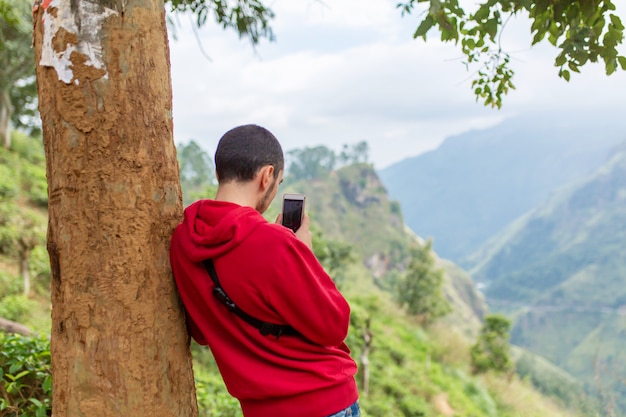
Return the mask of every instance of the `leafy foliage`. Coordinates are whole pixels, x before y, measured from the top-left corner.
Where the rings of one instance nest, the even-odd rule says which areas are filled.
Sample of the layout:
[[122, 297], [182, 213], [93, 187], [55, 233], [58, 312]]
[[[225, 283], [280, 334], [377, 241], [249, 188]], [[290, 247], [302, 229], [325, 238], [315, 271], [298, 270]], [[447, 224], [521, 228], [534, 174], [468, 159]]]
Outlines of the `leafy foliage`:
[[216, 184], [214, 165], [211, 158], [195, 141], [191, 140], [186, 144], [179, 144], [177, 147], [177, 157], [179, 165], [181, 186], [183, 194], [183, 201], [185, 206], [199, 199], [213, 197], [217, 189]]
[[500, 373], [509, 373], [513, 368], [513, 364], [510, 357], [509, 332], [511, 325], [510, 320], [503, 316], [498, 314], [493, 314], [485, 316], [485, 322], [481, 330], [477, 341], [470, 349], [472, 372], [476, 374], [480, 373], [484, 373], [491, 370]]
[[180, 174], [181, 182], [193, 187], [197, 187], [213, 183], [215, 182], [214, 169], [213, 163], [211, 158], [193, 139], [186, 144], [181, 144], [177, 146], [177, 157], [180, 168]]
[[18, 417], [43, 417], [51, 414], [51, 402], [52, 380], [50, 361], [49, 341], [44, 337], [27, 337], [2, 333], [0, 331], [0, 416], [5, 417], [13, 416]]
[[300, 149], [295, 149], [288, 152], [286, 157], [291, 161], [288, 168], [288, 177], [289, 181], [303, 180], [307, 180], [325, 177], [335, 168], [337, 160], [335, 153], [330, 149], [322, 145], [314, 147], [307, 147]]
[[398, 281], [396, 291], [396, 296], [400, 305], [406, 306], [409, 314], [418, 316], [425, 325], [432, 324], [435, 320], [448, 314], [451, 310], [450, 304], [442, 292], [443, 280], [443, 270], [437, 268], [432, 253], [432, 241], [428, 240], [424, 246], [413, 246], [410, 250], [410, 261], [405, 276]]
[[206, 368], [195, 368], [194, 371], [197, 401], [198, 401], [199, 417], [210, 417], [214, 416], [227, 417], [240, 417], [243, 415], [238, 401], [228, 393], [226, 389], [219, 373], [214, 371], [212, 372], [206, 370]]
[[[36, 91], [34, 58], [31, 47], [32, 43], [31, 5], [28, 0], [0, 0], [0, 114], [6, 111], [15, 126], [30, 129], [37, 129], [37, 123], [33, 117], [36, 113]], [[9, 135], [8, 126], [0, 126], [0, 140], [6, 141], [5, 135]]]
[[[32, 252], [39, 246], [43, 246], [45, 242], [45, 221], [38, 208], [47, 207], [47, 184], [43, 162], [36, 150], [41, 150], [41, 142], [34, 138], [27, 137], [23, 132], [13, 131], [12, 147], [16, 150], [0, 148], [0, 160], [3, 164], [0, 169], [0, 173], [4, 172], [10, 175], [0, 177], [0, 254], [13, 258], [17, 263], [24, 282], [24, 293], [30, 293], [30, 267], [29, 263]], [[19, 202], [25, 199], [29, 204], [20, 206]], [[0, 294], [1, 299], [4, 294]]]
[[367, 164], [369, 157], [369, 145], [365, 140], [354, 144], [343, 144], [342, 150], [339, 154], [324, 145], [320, 145], [313, 147], [298, 148], [287, 152], [288, 167], [286, 181], [291, 182], [302, 180], [322, 179], [327, 177], [334, 170], [346, 166], [361, 164]]
[[332, 277], [334, 282], [340, 287], [345, 278], [345, 272], [347, 265], [358, 260], [352, 246], [344, 241], [336, 239], [331, 239], [325, 238], [320, 228], [314, 222], [310, 225], [313, 237], [313, 250], [317, 258], [328, 274]]
[[501, 108], [503, 98], [514, 86], [512, 82], [514, 72], [510, 67], [510, 54], [502, 48], [501, 36], [509, 19], [523, 12], [531, 19], [532, 45], [536, 44], [546, 39], [560, 50], [554, 64], [559, 68], [558, 75], [569, 82], [571, 72], [580, 72], [580, 68], [589, 62], [603, 61], [608, 76], [620, 68], [626, 71], [626, 57], [619, 55], [617, 48], [624, 40], [624, 26], [615, 12], [616, 6], [612, 0], [583, 1], [567, 0], [482, 0], [471, 13], [461, 7], [458, 0], [404, 0], [397, 5], [403, 15], [414, 12], [419, 3], [428, 3], [428, 8], [414, 34], [414, 38], [420, 37], [426, 40], [427, 33], [434, 28], [438, 29], [442, 41], [460, 43], [466, 66], [477, 62], [481, 65], [477, 77], [472, 83], [477, 100], [481, 99], [485, 105]]
[[265, 37], [272, 41], [274, 37], [269, 21], [274, 18], [274, 12], [261, 1], [257, 0], [169, 0], [170, 10], [174, 12], [183, 12], [190, 11], [196, 16], [196, 22], [198, 27], [204, 26], [212, 13], [215, 21], [225, 29], [233, 29], [239, 34], [240, 38], [248, 37], [253, 46], [257, 44], [261, 38]]
[[37, 307], [36, 302], [27, 298], [26, 296], [21, 294], [17, 295], [7, 295], [6, 297], [0, 298], [0, 317], [16, 322], [23, 323], [30, 313]]
[[582, 383], [558, 367], [541, 357], [525, 351], [520, 353], [515, 361], [515, 370], [521, 379], [528, 379], [532, 384], [536, 388], [546, 395], [560, 399], [563, 404], [573, 404], [582, 403], [581, 400], [584, 394]]
[[[435, 335], [432, 328], [424, 329], [415, 325], [415, 318], [407, 315], [390, 299], [389, 294], [382, 292], [373, 284], [371, 275], [360, 262], [343, 262], [347, 247], [341, 234], [330, 236], [327, 227], [339, 229], [333, 222], [322, 229], [319, 219], [324, 213], [340, 219], [340, 224], [356, 228], [360, 234], [351, 235], [351, 239], [366, 241], [373, 250], [384, 251], [389, 250], [393, 241], [401, 250], [409, 240], [402, 240], [399, 234], [402, 224], [400, 211], [391, 207], [370, 165], [362, 164], [344, 167], [325, 181], [307, 181], [317, 192], [311, 203], [323, 203], [313, 215], [311, 220], [321, 228], [313, 232], [320, 238], [316, 252], [331, 271], [336, 268], [341, 276], [342, 291], [346, 292], [353, 311], [353, 316], [347, 342], [355, 356], [361, 354], [364, 347], [364, 330], [370, 330], [373, 335], [370, 356], [371, 379], [369, 393], [361, 398], [363, 411], [370, 417], [440, 415], [437, 403], [444, 401], [460, 415], [471, 415], [477, 417], [512, 417], [516, 415], [570, 417], [574, 415], [551, 407], [535, 392], [519, 381], [485, 380], [471, 376], [466, 358], [469, 349], [466, 340], [454, 337], [452, 328], [447, 327]], [[228, 394], [209, 350], [192, 345], [198, 402], [201, 416], [242, 416], [238, 403]], [[23, 316], [31, 316], [33, 303], [49, 306], [48, 298], [28, 300], [29, 311], [24, 313], [25, 297], [19, 296], [20, 288], [14, 276], [3, 270], [0, 274], [0, 296], [12, 295], [4, 305]], [[32, 205], [24, 196], [22, 187], [18, 185], [16, 197], [11, 198], [13, 210]], [[33, 253], [37, 270], [47, 264], [44, 247], [38, 246]], [[36, 401], [27, 400], [26, 416], [37, 416]], [[350, 203], [342, 196], [340, 182], [347, 183], [346, 190], [352, 190]], [[27, 148], [9, 153], [24, 163]], [[513, 403], [511, 393], [530, 399], [521, 405]], [[46, 397], [34, 397], [45, 406], [49, 407], [49, 389]], [[0, 342], [0, 368], [5, 360], [5, 349]], [[31, 352], [46, 352], [47, 342], [41, 347]], [[0, 416], [19, 416], [14, 413], [0, 411]], [[0, 269], [4, 266], [5, 258], [0, 258]], [[14, 175], [13, 180], [19, 182], [19, 175]], [[359, 215], [365, 219], [357, 222]], [[10, 362], [22, 359], [10, 358]]]

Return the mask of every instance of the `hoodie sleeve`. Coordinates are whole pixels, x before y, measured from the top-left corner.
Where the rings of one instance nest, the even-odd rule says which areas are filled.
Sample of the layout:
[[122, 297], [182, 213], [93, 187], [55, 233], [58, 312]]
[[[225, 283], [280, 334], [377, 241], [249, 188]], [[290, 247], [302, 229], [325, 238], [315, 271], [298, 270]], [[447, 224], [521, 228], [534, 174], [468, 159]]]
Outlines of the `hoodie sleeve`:
[[277, 260], [272, 267], [269, 291], [267, 295], [268, 302], [285, 321], [312, 342], [325, 346], [338, 346], [344, 341], [348, 333], [350, 314], [349, 305], [330, 277], [325, 271], [311, 250], [291, 233], [286, 239], [281, 239], [278, 250], [281, 255], [273, 257]]

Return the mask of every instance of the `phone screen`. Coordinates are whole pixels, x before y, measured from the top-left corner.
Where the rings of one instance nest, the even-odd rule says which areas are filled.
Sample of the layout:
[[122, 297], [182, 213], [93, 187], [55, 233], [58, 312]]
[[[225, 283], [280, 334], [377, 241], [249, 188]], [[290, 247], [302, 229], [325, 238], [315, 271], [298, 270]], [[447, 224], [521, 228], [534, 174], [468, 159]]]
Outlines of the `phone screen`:
[[304, 201], [303, 199], [293, 199], [285, 198], [283, 201], [283, 209], [282, 224], [295, 232], [300, 228], [302, 222]]

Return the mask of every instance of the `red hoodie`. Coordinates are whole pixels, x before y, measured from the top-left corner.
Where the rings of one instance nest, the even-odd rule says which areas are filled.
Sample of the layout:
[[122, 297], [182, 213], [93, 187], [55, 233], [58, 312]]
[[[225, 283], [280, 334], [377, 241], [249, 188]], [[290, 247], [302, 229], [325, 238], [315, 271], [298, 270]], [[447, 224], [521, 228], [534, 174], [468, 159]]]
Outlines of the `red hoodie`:
[[[191, 336], [200, 344], [209, 345], [230, 394], [239, 399], [245, 417], [267, 417], [283, 415], [307, 417], [325, 417], [346, 408], [357, 400], [358, 394], [354, 378], [357, 368], [344, 341], [348, 331], [350, 311], [348, 304], [308, 247], [298, 239], [292, 231], [280, 225], [268, 223], [255, 209], [226, 202], [202, 200], [189, 206], [185, 211], [183, 222], [177, 227], [171, 241], [170, 258], [179, 292], [186, 309]], [[291, 325], [302, 336], [263, 336], [259, 330], [232, 313], [212, 295], [213, 283], [203, 266], [202, 260], [213, 258], [221, 286], [239, 308], [257, 319], [271, 323]]]

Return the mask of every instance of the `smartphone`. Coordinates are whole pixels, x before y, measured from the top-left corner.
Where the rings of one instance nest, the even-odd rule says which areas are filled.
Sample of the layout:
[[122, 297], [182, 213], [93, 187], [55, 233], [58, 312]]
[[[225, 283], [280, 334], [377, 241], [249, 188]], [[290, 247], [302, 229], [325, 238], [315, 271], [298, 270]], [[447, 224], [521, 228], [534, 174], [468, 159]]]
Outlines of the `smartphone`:
[[285, 193], [283, 196], [282, 225], [289, 228], [295, 232], [299, 229], [302, 223], [304, 212], [305, 194]]

